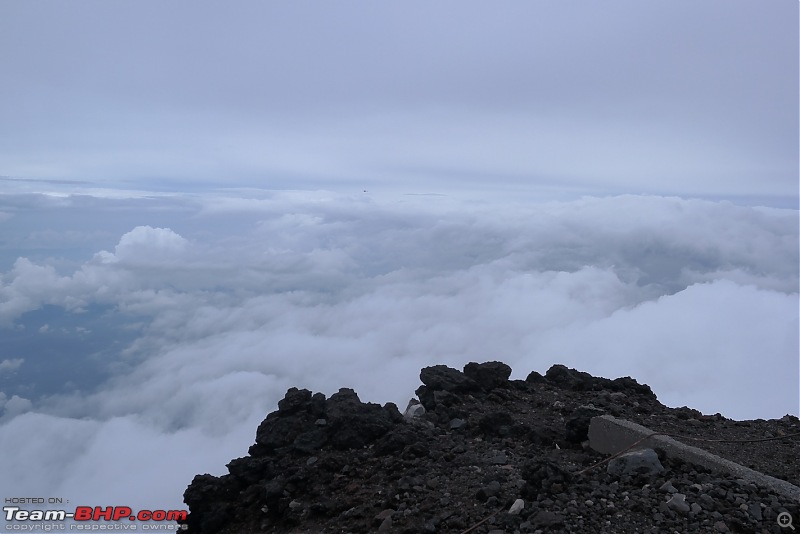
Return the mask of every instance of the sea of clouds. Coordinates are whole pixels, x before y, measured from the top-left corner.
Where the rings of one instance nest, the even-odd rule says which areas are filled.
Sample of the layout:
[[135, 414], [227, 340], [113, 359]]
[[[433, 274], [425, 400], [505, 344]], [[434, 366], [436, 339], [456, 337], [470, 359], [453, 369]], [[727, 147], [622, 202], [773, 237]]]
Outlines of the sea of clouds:
[[[650, 385], [663, 403], [741, 419], [798, 414], [798, 218], [797, 210], [739, 206], [726, 202], [632, 195], [554, 202], [469, 202], [445, 196], [236, 191], [228, 193], [136, 196], [16, 194], [2, 197], [0, 223], [4, 238], [0, 269], [0, 332], [19, 340], [0, 355], [0, 378], [9, 390], [0, 393], [0, 496], [64, 497], [74, 504], [181, 509], [184, 489], [197, 473], [224, 474], [226, 461], [246, 454], [258, 424], [292, 385], [328, 394], [352, 386], [364, 401], [397, 403], [402, 410], [419, 382], [419, 368], [438, 363], [460, 368], [469, 361], [501, 360], [512, 366], [515, 379], [560, 363], [606, 377], [630, 376]], [[30, 347], [48, 347], [52, 368], [102, 369], [102, 380], [36, 389], [34, 367], [44, 381], [49, 362]], [[102, 350], [87, 354], [79, 350], [101, 315], [109, 326]], [[58, 310], [45, 321], [36, 312]]]

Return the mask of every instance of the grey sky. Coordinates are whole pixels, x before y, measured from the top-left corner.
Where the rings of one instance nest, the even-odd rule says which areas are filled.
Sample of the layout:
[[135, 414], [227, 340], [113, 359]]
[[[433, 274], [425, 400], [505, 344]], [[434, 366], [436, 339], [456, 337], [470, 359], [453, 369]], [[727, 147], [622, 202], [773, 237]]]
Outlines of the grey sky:
[[84, 179], [111, 184], [198, 183], [286, 188], [359, 186], [437, 190], [465, 187], [539, 187], [593, 194], [629, 192], [721, 197], [752, 196], [797, 197], [798, 156], [798, 5], [796, 1], [672, 1], [359, 3], [197, 2], [3, 2], [0, 6], [0, 71], [4, 80], [0, 94], [0, 174], [17, 178]]

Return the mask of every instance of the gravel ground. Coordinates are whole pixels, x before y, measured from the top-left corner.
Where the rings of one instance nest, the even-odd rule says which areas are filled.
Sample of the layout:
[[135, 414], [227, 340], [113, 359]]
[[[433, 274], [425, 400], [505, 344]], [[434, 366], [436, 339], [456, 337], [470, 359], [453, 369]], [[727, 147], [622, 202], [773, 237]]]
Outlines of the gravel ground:
[[[800, 523], [800, 504], [745, 481], [712, 473], [697, 466], [653, 454], [657, 468], [646, 474], [643, 469], [610, 473], [607, 465], [579, 473], [605, 458], [587, 447], [586, 433], [591, 416], [605, 413], [634, 421], [660, 432], [713, 439], [746, 439], [787, 436], [800, 431], [800, 421], [794, 417], [765, 421], [732, 421], [717, 415], [706, 416], [688, 408], [671, 409], [660, 404], [650, 388], [629, 378], [610, 380], [554, 365], [544, 376], [534, 372], [525, 380], [508, 380], [511, 369], [499, 362], [466, 365], [464, 372], [438, 365], [421, 371], [423, 385], [415, 392], [422, 406], [401, 413], [396, 406], [361, 403], [354, 391], [345, 389], [329, 397], [293, 388], [259, 427], [249, 456], [228, 463], [228, 476], [197, 475], [183, 495], [191, 513], [184, 526], [192, 533], [364, 533], [368, 532], [447, 533], [606, 532], [610, 533], [703, 532], [783, 532], [777, 521], [780, 514], [789, 514]], [[800, 438], [790, 438], [753, 444], [688, 443], [797, 485]]]

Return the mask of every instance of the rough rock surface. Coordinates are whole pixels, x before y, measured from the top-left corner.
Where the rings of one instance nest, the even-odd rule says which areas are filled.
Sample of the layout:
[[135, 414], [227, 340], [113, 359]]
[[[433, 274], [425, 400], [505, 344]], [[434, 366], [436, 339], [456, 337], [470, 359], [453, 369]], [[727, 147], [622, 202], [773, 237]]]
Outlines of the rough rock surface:
[[[648, 460], [663, 465], [664, 470], [598, 468], [579, 473], [604, 458], [582, 442], [588, 418], [601, 412], [628, 419], [662, 432], [720, 439], [750, 439], [800, 433], [800, 421], [793, 416], [767, 421], [730, 421], [718, 415], [706, 416], [688, 408], [671, 409], [661, 405], [649, 387], [629, 378], [605, 380], [556, 364], [544, 376], [533, 371], [526, 380], [509, 380], [511, 369], [501, 362], [469, 363], [463, 372], [440, 365], [423, 369], [417, 395], [424, 409], [404, 417], [395, 405], [362, 403], [355, 392], [345, 388], [330, 397], [293, 387], [259, 426], [248, 456], [230, 461], [227, 476], [197, 475], [183, 495], [191, 513], [185, 523], [190, 533], [364, 533], [368, 532], [431, 533], [603, 532], [614, 533], [696, 532], [782, 532], [775, 519], [784, 510], [800, 521], [800, 505], [745, 481], [709, 473], [702, 468], [664, 457]], [[768, 474], [799, 484], [800, 439], [791, 438], [751, 444], [693, 444]]]
[[655, 450], [647, 448], [645, 449], [634, 450], [621, 455], [613, 459], [608, 463], [607, 472], [613, 475], [619, 476], [624, 475], [635, 476], [640, 474], [652, 476], [660, 474], [664, 471], [664, 469]]

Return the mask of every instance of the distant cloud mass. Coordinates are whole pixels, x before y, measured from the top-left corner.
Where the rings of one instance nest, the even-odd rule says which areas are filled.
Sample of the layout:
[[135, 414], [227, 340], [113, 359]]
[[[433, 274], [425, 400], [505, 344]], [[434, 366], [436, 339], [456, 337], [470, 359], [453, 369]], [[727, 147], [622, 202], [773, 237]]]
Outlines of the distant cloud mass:
[[13, 371], [19, 368], [23, 364], [24, 360], [21, 358], [16, 358], [14, 359], [8, 359], [0, 361], [0, 373]]
[[[19, 257], [2, 275], [0, 317], [7, 332], [29, 324], [43, 335], [84, 343], [57, 353], [77, 368], [98, 364], [81, 349], [90, 345], [98, 316], [116, 316], [115, 332], [132, 331], [129, 341], [107, 352], [108, 378], [86, 387], [25, 397], [24, 379], [3, 398], [0, 446], [6, 453], [0, 461], [5, 493], [39, 492], [79, 499], [116, 498], [142, 506], [180, 506], [180, 495], [191, 477], [246, 452], [257, 424], [291, 385], [331, 394], [341, 387], [354, 387], [364, 400], [405, 404], [417, 386], [420, 367], [441, 363], [459, 367], [470, 361], [502, 360], [512, 365], [516, 379], [559, 362], [606, 377], [632, 376], [651, 385], [663, 403], [739, 418], [771, 418], [798, 411], [798, 214], [793, 210], [736, 206], [730, 203], [651, 196], [588, 197], [568, 202], [481, 204], [442, 196], [408, 195], [379, 197], [321, 192], [266, 192], [258, 196], [196, 196], [119, 200], [64, 197], [50, 224], [74, 235], [84, 229], [70, 217], [79, 210], [100, 218], [111, 204], [159, 214], [166, 226], [137, 225], [118, 232], [117, 241], [73, 264]], [[21, 358], [2, 360], [0, 372], [22, 372], [27, 364]], [[35, 322], [36, 309], [65, 311]], [[30, 209], [5, 198], [21, 217]], [[124, 467], [139, 458], [142, 467], [130, 474]]]
[[138, 226], [122, 236], [113, 255], [105, 253], [100, 256], [106, 261], [123, 261], [131, 263], [144, 262], [163, 265], [169, 259], [180, 259], [181, 254], [187, 243], [185, 239], [168, 228], [153, 228], [149, 226]]

